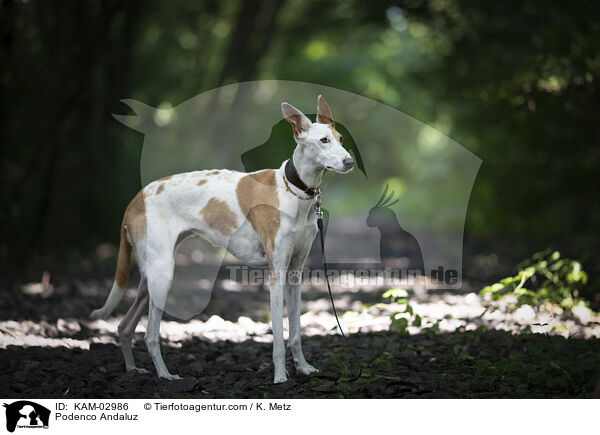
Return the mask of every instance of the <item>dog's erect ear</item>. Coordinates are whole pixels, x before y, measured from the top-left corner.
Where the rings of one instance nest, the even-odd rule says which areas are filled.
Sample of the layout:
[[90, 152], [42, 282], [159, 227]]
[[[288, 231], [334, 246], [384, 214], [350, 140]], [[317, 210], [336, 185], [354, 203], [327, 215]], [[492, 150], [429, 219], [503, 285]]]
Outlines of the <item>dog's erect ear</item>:
[[300, 111], [291, 105], [286, 102], [282, 102], [282, 113], [285, 119], [292, 124], [293, 129], [295, 136], [303, 136], [308, 130], [312, 124], [310, 120]]
[[335, 127], [335, 123], [332, 115], [331, 110], [326, 102], [320, 94], [318, 97], [317, 112], [317, 122], [325, 124], [329, 124], [331, 127]]

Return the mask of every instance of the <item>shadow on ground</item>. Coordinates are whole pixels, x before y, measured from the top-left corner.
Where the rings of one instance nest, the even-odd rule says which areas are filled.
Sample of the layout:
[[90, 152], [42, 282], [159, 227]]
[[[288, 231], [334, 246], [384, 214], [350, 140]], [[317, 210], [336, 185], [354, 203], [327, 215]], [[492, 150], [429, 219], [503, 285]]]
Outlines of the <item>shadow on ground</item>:
[[[0, 396], [8, 398], [30, 397], [47, 398], [364, 398], [542, 398], [591, 397], [598, 373], [600, 349], [600, 341], [573, 339], [537, 334], [513, 335], [506, 332], [482, 329], [463, 333], [425, 334], [405, 337], [393, 332], [354, 334], [348, 338], [355, 356], [345, 350], [340, 336], [314, 336], [305, 338], [305, 353], [310, 362], [322, 370], [319, 376], [295, 375], [291, 359], [286, 363], [291, 376], [286, 384], [272, 385], [271, 345], [250, 340], [239, 343], [220, 341], [212, 343], [195, 338], [162, 345], [165, 359], [172, 372], [185, 376], [185, 380], [169, 382], [157, 379], [142, 339], [136, 343], [134, 353], [140, 366], [150, 370], [151, 374], [125, 374], [120, 350], [115, 344], [92, 344], [89, 349], [9, 346], [0, 351]], [[359, 364], [364, 373], [357, 382], [348, 382], [348, 377], [357, 372]]]

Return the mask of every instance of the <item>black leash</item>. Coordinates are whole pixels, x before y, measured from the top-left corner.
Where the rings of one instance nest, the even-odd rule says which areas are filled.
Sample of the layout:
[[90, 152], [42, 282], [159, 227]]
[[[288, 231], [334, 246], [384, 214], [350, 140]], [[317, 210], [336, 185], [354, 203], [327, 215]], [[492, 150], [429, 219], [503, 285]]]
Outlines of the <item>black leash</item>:
[[[322, 257], [325, 277], [327, 284], [331, 304], [338, 328], [343, 338], [346, 348], [350, 350], [356, 361], [359, 361], [353, 349], [349, 344], [340, 323], [335, 306], [333, 297], [329, 281], [325, 255], [324, 242], [323, 219], [323, 213], [321, 209], [320, 196], [321, 195], [317, 194], [317, 201], [315, 204], [315, 209], [317, 216], [317, 224], [320, 236]], [[362, 376], [362, 369], [359, 362], [358, 374], [349, 379], [348, 382], [354, 382]], [[321, 375], [317, 377], [331, 379], [331, 377]], [[334, 379], [337, 383], [340, 379], [339, 377]]]

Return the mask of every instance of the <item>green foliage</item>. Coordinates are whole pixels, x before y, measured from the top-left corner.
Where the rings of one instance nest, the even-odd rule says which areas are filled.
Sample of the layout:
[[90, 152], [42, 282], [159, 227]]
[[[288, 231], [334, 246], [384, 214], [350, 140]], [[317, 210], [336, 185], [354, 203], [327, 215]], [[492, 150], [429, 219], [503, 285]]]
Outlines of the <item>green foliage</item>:
[[[565, 3], [545, 7], [542, 1], [462, 2], [451, 0], [444, 3], [439, 15], [428, 8], [414, 11], [408, 18], [419, 17], [428, 32], [435, 28], [435, 35], [445, 43], [435, 45], [433, 36], [421, 37], [421, 43], [431, 45], [432, 59], [411, 72], [420, 86], [426, 86], [434, 98], [429, 107], [430, 115], [421, 115], [421, 119], [441, 118], [447, 113], [452, 137], [478, 155], [484, 161], [473, 189], [467, 227], [481, 235], [495, 234], [499, 243], [506, 243], [517, 256], [530, 252], [532, 244], [552, 241], [557, 246], [567, 246], [596, 259], [599, 231], [600, 202], [595, 199], [598, 173], [595, 166], [583, 161], [600, 137], [599, 124], [587, 115], [598, 103], [598, 67], [600, 54], [594, 41], [600, 39], [600, 29], [585, 18], [600, 13], [600, 2], [581, 1], [575, 11]], [[577, 29], [578, 41], [565, 42], [560, 29]]]
[[343, 378], [350, 378], [352, 374], [350, 367], [346, 363], [352, 355], [350, 350], [346, 348], [336, 348], [330, 356], [330, 360], [336, 365], [339, 375]]
[[394, 369], [393, 360], [394, 357], [392, 353], [388, 352], [382, 352], [374, 361], [375, 366], [388, 372], [393, 372]]
[[[298, 80], [343, 89], [387, 104], [431, 125], [478, 155], [484, 162], [473, 187], [466, 230], [488, 242], [503, 242], [519, 255], [531, 251], [530, 245], [551, 240], [572, 250], [596, 268], [600, 235], [600, 203], [596, 199], [598, 186], [600, 82], [600, 27], [591, 18], [600, 14], [600, 2], [589, 0], [578, 2], [576, 9], [569, 2], [555, 2], [550, 8], [542, 1], [473, 2], [418, 0], [399, 2], [333, 1], [325, 8], [320, 1], [284, 2], [274, 0], [252, 3], [233, 0], [171, 3], [152, 0], [139, 9], [128, 2], [105, 1], [92, 8], [85, 2], [74, 2], [58, 9], [48, 2], [8, 2], [0, 17], [2, 73], [6, 101], [11, 103], [0, 121], [3, 185], [0, 198], [5, 206], [0, 212], [0, 263], [4, 268], [64, 261], [71, 250], [77, 260], [105, 241], [116, 243], [123, 210], [140, 187], [139, 169], [142, 135], [119, 125], [109, 114], [125, 112], [118, 100], [130, 97], [155, 106], [174, 106], [199, 93], [225, 84], [258, 79]], [[369, 169], [398, 168], [397, 147], [391, 145], [388, 152], [369, 156]], [[418, 172], [433, 161], [410, 161], [402, 170]], [[407, 193], [412, 208], [436, 201]], [[277, 162], [288, 151], [284, 146], [273, 150]], [[263, 165], [248, 155], [247, 166], [255, 167]], [[440, 181], [452, 175], [439, 173]]]
[[[391, 298], [392, 302], [405, 303], [408, 297], [408, 293], [405, 289], [399, 288], [392, 288], [383, 293], [382, 296], [384, 298]], [[405, 302], [400, 302], [403, 301]]]
[[453, 347], [453, 351], [457, 358], [462, 361], [469, 361], [474, 359], [474, 357], [468, 354], [466, 346], [459, 344], [455, 344]]
[[585, 303], [578, 298], [582, 288], [587, 282], [587, 275], [578, 261], [566, 258], [562, 258], [559, 252], [549, 249], [535, 254], [529, 259], [518, 265], [519, 272], [515, 275], [504, 278], [497, 282], [485, 287], [480, 291], [480, 295], [490, 294], [493, 300], [499, 300], [509, 295], [517, 296], [517, 306], [528, 305], [535, 307], [542, 307], [546, 304], [555, 304], [566, 310], [571, 310], [574, 306]]
[[[404, 304], [404, 308], [390, 316], [391, 318], [390, 330], [396, 331], [405, 336], [409, 335], [407, 328], [410, 324], [409, 322], [414, 314], [412, 307], [408, 303], [408, 293], [405, 289], [399, 288], [392, 288], [383, 293], [382, 298], [391, 298], [392, 303]], [[420, 326], [421, 321], [419, 316], [418, 322]]]
[[428, 335], [436, 335], [440, 330], [440, 329], [439, 325], [442, 319], [438, 319], [430, 325], [422, 329], [422, 333], [423, 332]]
[[[401, 336], [409, 336], [408, 326], [423, 327], [423, 321], [420, 315], [414, 313], [413, 309], [408, 302], [408, 293], [405, 289], [399, 288], [393, 288], [386, 291], [382, 294], [382, 298], [386, 299], [390, 297], [391, 303], [404, 305], [402, 309], [394, 313], [390, 317], [391, 319], [390, 330], [397, 331]], [[430, 334], [434, 334], [439, 331], [439, 325], [440, 319], [438, 321], [423, 329], [423, 331]]]

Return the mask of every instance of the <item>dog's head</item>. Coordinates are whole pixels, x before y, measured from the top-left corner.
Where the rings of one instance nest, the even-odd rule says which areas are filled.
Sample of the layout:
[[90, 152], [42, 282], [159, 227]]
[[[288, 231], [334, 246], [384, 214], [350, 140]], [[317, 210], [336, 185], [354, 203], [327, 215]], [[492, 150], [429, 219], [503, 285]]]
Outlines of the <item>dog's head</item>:
[[282, 112], [285, 119], [292, 124], [295, 142], [302, 148], [304, 158], [311, 160], [317, 167], [341, 173], [348, 173], [354, 168], [355, 163], [351, 156], [342, 145], [342, 135], [336, 130], [331, 110], [321, 95], [319, 94], [317, 108], [317, 121], [313, 123], [300, 111], [286, 102], [282, 103]]

